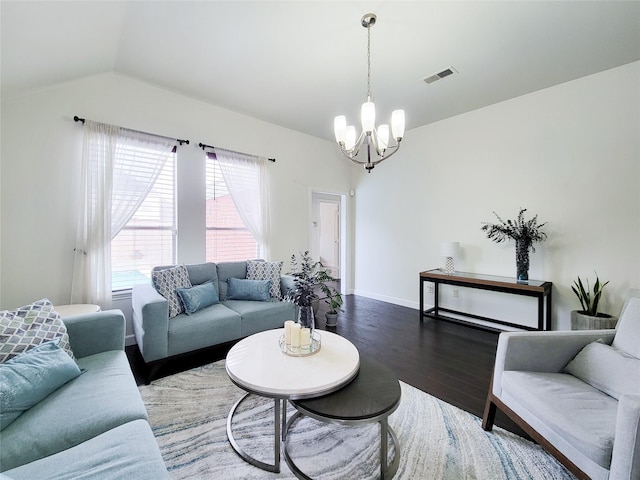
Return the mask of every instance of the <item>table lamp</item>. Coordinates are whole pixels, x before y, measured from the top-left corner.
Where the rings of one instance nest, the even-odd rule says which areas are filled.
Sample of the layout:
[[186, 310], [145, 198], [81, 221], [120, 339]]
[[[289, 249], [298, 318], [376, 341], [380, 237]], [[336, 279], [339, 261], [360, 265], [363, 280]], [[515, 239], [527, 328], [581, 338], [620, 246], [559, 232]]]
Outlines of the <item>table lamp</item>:
[[458, 256], [459, 250], [459, 242], [442, 242], [440, 248], [442, 256], [446, 257], [445, 269], [445, 273], [451, 275], [455, 273], [454, 262], [454, 257]]

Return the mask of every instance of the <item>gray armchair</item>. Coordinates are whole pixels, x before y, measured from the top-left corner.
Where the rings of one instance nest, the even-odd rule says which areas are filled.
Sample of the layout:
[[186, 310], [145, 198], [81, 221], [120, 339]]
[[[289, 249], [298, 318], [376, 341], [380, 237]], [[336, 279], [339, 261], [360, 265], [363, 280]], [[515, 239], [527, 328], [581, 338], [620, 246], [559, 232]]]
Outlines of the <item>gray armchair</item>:
[[537, 442], [580, 479], [640, 480], [640, 291], [636, 290], [629, 295], [615, 330], [528, 332], [504, 332], [499, 338], [492, 384], [487, 398], [482, 427], [488, 431], [492, 429], [497, 407], [503, 411]]

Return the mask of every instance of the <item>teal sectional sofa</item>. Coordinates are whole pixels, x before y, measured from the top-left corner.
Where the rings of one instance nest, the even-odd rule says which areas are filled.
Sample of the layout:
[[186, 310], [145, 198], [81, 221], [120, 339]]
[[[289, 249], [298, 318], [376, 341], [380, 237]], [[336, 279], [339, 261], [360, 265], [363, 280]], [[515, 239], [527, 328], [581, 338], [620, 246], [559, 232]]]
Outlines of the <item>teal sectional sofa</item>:
[[[295, 319], [295, 305], [275, 297], [262, 300], [233, 299], [229, 294], [230, 279], [247, 280], [248, 262], [262, 262], [262, 260], [249, 261], [193, 264], [185, 265], [191, 285], [195, 287], [210, 283], [215, 287], [217, 298], [215, 303], [189, 314], [181, 313], [170, 318], [170, 308], [168, 300], [150, 284], [136, 285], [132, 289], [133, 328], [138, 346], [144, 360], [150, 368], [147, 381], [153, 377], [153, 373], [165, 360], [178, 355], [237, 340], [258, 332], [283, 326], [284, 321]], [[285, 295], [293, 285], [293, 277], [277, 273], [281, 295]], [[155, 271], [159, 271], [175, 267], [173, 266], [156, 267]]]
[[118, 309], [63, 319], [77, 363], [83, 373], [56, 390], [21, 415], [0, 432], [0, 478], [37, 480], [42, 479], [163, 479], [169, 477], [152, 431], [147, 421], [147, 414], [124, 351], [125, 318]]

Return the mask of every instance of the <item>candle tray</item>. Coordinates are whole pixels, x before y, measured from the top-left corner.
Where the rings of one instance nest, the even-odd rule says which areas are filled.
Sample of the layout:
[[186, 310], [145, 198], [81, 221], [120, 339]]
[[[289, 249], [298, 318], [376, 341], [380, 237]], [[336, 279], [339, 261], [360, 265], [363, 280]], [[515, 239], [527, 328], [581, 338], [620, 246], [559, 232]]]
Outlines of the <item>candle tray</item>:
[[311, 344], [307, 347], [294, 347], [290, 345], [285, 345], [285, 338], [284, 334], [279, 337], [279, 345], [281, 352], [287, 355], [297, 357], [303, 357], [312, 355], [320, 351], [321, 347], [321, 338], [320, 333], [313, 329], [311, 336]]

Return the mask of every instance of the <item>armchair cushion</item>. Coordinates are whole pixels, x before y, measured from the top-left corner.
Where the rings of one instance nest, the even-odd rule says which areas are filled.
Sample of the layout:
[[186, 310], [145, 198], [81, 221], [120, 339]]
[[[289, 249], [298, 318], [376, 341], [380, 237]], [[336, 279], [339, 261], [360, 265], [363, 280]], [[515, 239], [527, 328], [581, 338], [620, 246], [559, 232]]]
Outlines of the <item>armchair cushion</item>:
[[176, 291], [179, 288], [188, 288], [192, 287], [186, 267], [182, 264], [174, 267], [159, 269], [153, 269], [152, 274], [152, 283], [156, 290], [167, 300], [169, 309], [169, 318], [173, 318], [179, 314], [184, 312], [184, 308], [180, 300]]
[[[609, 469], [613, 446], [618, 402], [570, 374], [511, 371], [507, 371], [503, 373], [503, 398], [511, 405], [519, 405], [534, 418], [543, 419], [543, 424], [557, 435], [600, 466]], [[541, 429], [539, 425], [531, 424], [532, 428]]]
[[616, 399], [620, 399], [621, 395], [640, 395], [640, 360], [624, 352], [605, 344], [600, 340], [586, 345], [566, 367], [565, 371]]
[[640, 292], [634, 291], [633, 295], [628, 298], [624, 306], [617, 325], [615, 338], [612, 344], [614, 347], [635, 357], [640, 359]]

